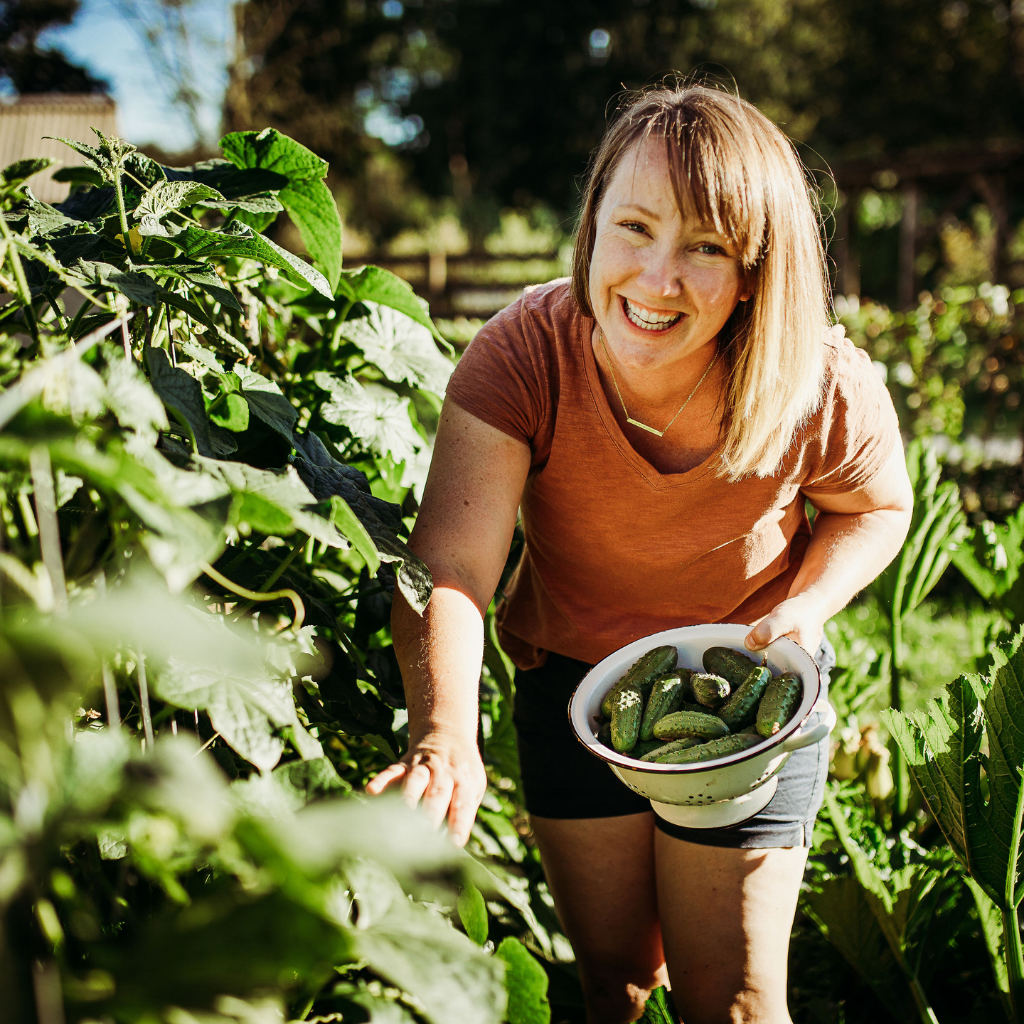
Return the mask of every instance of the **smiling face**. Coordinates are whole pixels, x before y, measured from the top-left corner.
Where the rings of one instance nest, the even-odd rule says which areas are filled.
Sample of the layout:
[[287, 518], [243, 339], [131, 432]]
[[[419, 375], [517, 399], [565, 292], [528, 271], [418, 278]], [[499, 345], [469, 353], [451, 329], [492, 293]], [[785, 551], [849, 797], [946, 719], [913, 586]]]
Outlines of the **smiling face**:
[[682, 214], [672, 187], [664, 140], [650, 137], [638, 143], [623, 156], [611, 178], [597, 212], [595, 242], [590, 264], [589, 293], [593, 313], [617, 362], [624, 368], [639, 371], [665, 369], [681, 364], [713, 342], [739, 302], [750, 297], [750, 287], [743, 270], [737, 244], [700, 220], [692, 209]]

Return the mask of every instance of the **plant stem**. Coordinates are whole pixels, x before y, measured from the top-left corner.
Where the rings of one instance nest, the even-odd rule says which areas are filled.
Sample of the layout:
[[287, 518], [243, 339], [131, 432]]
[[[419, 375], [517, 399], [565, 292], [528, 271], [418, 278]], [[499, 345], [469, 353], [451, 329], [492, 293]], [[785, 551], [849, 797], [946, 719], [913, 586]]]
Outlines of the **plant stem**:
[[51, 463], [48, 449], [43, 444], [32, 449], [30, 456], [30, 470], [33, 486], [42, 560], [51, 584], [55, 612], [60, 613], [67, 611], [67, 591], [63, 565]]
[[114, 178], [115, 196], [124, 245], [128, 254], [128, 262], [131, 266], [131, 258], [134, 253], [129, 235], [129, 229], [123, 195], [121, 176], [123, 171], [119, 163], [114, 170]]
[[[896, 606], [891, 609], [890, 620], [890, 644], [891, 648], [890, 669], [890, 706], [897, 711], [903, 711], [901, 650], [902, 646], [902, 616]], [[908, 800], [906, 771], [901, 750], [896, 742], [892, 742], [891, 747], [892, 768], [895, 788], [894, 799], [893, 828], [896, 832], [902, 824], [907, 810]]]
[[266, 602], [286, 598], [292, 602], [295, 613], [293, 623], [293, 629], [296, 634], [301, 630], [304, 619], [305, 611], [303, 603], [297, 592], [291, 589], [283, 589], [279, 591], [265, 592], [256, 592], [240, 586], [221, 574], [212, 566], [206, 563], [200, 563], [203, 572], [212, 579], [231, 592], [252, 602]]
[[923, 1024], [940, 1024], [918, 978], [915, 974], [907, 979], [917, 1008]]
[[23, 305], [24, 315], [32, 338], [38, 344], [39, 339], [38, 326], [32, 301], [31, 294], [20, 258], [16, 248], [13, 235], [4, 217], [0, 214], [0, 229], [7, 243], [7, 249], [18, 289], [19, 297]]
[[1003, 915], [1004, 947], [1008, 977], [1010, 1002], [1014, 1024], [1022, 1024], [1024, 1009], [1024, 953], [1022, 949], [1017, 908], [1018, 902], [1016, 895], [1017, 865], [1020, 849], [1022, 826], [1024, 819], [1024, 770], [1018, 769], [1020, 778], [1013, 830], [1010, 839], [1005, 882]]
[[[305, 545], [305, 541], [301, 540], [292, 547], [289, 553], [279, 564], [272, 574], [261, 586], [257, 593], [266, 593], [286, 570], [297, 555]], [[251, 601], [235, 609], [235, 622], [252, 607], [253, 602]]]
[[154, 736], [149, 698], [148, 683], [145, 665], [145, 656], [140, 652], [138, 658], [138, 666], [137, 670], [140, 696], [140, 701], [147, 748], [147, 752], [151, 753], [154, 748]]

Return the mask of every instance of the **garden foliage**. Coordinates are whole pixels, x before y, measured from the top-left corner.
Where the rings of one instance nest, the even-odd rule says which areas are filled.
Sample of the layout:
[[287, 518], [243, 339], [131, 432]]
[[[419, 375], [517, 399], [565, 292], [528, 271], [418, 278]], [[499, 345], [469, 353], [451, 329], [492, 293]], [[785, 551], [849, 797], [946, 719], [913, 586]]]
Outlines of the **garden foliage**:
[[[512, 823], [516, 773], [510, 726], [508, 665], [492, 648], [482, 698], [494, 785], [467, 855], [394, 800], [365, 801], [357, 795], [367, 778], [405, 749], [404, 696], [388, 628], [394, 588], [421, 611], [430, 597], [430, 575], [405, 544], [451, 364], [423, 304], [405, 283], [378, 268], [342, 269], [339, 213], [323, 181], [328, 166], [310, 151], [270, 129], [226, 136], [221, 158], [182, 168], [164, 167], [115, 138], [71, 144], [83, 163], [57, 172], [73, 189], [57, 207], [38, 201], [23, 182], [47, 161], [24, 161], [5, 170], [0, 185], [0, 379], [0, 716], [0, 995], [7, 1020], [193, 1023], [305, 1020], [545, 1023], [548, 974], [520, 937], [547, 963], [565, 952], [535, 860]], [[310, 262], [280, 247], [263, 232], [285, 210], [302, 237]]]

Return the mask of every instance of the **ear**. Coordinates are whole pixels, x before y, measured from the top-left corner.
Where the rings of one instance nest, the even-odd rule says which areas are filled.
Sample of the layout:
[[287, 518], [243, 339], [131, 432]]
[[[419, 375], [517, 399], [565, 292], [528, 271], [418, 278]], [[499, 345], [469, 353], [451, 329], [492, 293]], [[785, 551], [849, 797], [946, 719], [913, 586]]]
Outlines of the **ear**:
[[748, 291], [744, 291], [739, 297], [739, 302], [747, 302], [752, 296], [752, 292]]

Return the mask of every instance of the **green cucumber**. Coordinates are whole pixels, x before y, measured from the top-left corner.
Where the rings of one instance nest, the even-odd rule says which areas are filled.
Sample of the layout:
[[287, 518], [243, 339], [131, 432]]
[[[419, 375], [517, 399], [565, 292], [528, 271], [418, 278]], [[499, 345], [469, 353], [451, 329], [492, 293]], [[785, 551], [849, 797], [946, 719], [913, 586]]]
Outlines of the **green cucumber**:
[[656, 677], [674, 668], [678, 659], [678, 650], [673, 646], [667, 645], [650, 650], [640, 657], [614, 685], [602, 699], [601, 711], [604, 716], [610, 717], [613, 697], [621, 689], [629, 685], [637, 686], [645, 696]]
[[726, 702], [716, 712], [733, 732], [739, 732], [755, 720], [759, 703], [772, 679], [770, 670], [766, 666], [754, 667], [743, 682]]
[[620, 753], [629, 753], [636, 744], [642, 718], [644, 701], [640, 688], [634, 685], [629, 685], [617, 691], [612, 703], [610, 729], [611, 744], [613, 749]]
[[653, 734], [656, 738], [668, 740], [679, 739], [689, 736], [700, 739], [712, 739], [727, 735], [729, 731], [728, 726], [717, 717], [706, 712], [680, 711], [663, 717], [654, 725]]
[[658, 759], [658, 763], [684, 764], [710, 760], [727, 756], [749, 748], [761, 742], [761, 737], [748, 734], [736, 734], [717, 738], [690, 748], [666, 754]]
[[753, 668], [764, 662], [755, 660], [735, 650], [725, 647], [712, 647], [705, 651], [702, 658], [702, 663], [705, 671], [719, 676], [727, 680], [734, 689], [740, 686]]
[[762, 737], [768, 738], [778, 732], [793, 716], [801, 700], [803, 687], [801, 679], [794, 673], [787, 672], [774, 679], [768, 684], [758, 709], [756, 719], [757, 730]]
[[683, 676], [688, 671], [675, 669], [658, 677], [654, 682], [647, 700], [639, 735], [641, 740], [652, 740], [654, 724], [663, 717], [679, 709], [686, 692]]
[[663, 756], [698, 745], [703, 741], [691, 737], [665, 743], [658, 741], [658, 746], [654, 749], [641, 756], [640, 760], [648, 762], [659, 762]]
[[646, 755], [659, 750], [666, 746], [661, 740], [650, 739], [652, 740], [640, 740], [632, 750], [630, 756], [639, 760], [648, 760]]
[[729, 682], [721, 676], [708, 673], [696, 673], [692, 676], [691, 683], [694, 696], [698, 702], [708, 708], [714, 709], [724, 704], [730, 695], [732, 688]]

